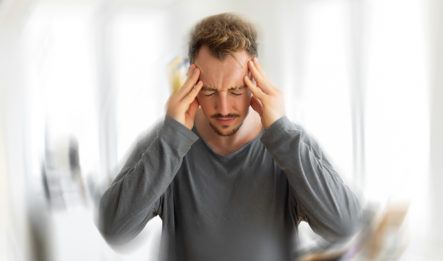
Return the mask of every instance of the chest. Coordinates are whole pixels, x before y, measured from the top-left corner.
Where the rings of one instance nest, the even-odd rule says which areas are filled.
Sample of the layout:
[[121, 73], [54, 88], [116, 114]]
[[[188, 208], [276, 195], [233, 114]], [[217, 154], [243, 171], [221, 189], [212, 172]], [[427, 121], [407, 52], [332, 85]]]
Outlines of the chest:
[[252, 222], [253, 220], [259, 223], [272, 219], [278, 219], [283, 217], [287, 208], [288, 184], [285, 176], [280, 170], [264, 147], [253, 147], [245, 149], [229, 157], [221, 157], [203, 146], [191, 149], [185, 158], [173, 184], [173, 197], [176, 214], [181, 216], [180, 220], [191, 218], [188, 222], [197, 222], [201, 227], [214, 226], [228, 227]]

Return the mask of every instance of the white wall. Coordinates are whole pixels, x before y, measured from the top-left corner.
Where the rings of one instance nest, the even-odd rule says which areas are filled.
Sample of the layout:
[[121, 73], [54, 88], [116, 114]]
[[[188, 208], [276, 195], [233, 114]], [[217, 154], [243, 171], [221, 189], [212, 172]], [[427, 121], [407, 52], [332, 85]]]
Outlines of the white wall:
[[429, 54], [431, 66], [430, 75], [430, 118], [431, 122], [430, 149], [431, 156], [430, 161], [430, 176], [429, 180], [430, 188], [429, 195], [431, 200], [430, 205], [431, 217], [430, 221], [431, 233], [431, 237], [430, 252], [437, 252], [441, 253], [441, 247], [443, 244], [443, 205], [441, 201], [443, 197], [443, 105], [443, 15], [443, 2], [438, 0], [429, 0], [429, 14], [430, 28], [429, 33], [430, 43]]
[[1, 233], [0, 246], [0, 260], [26, 260], [30, 258], [30, 251], [21, 251], [30, 249], [27, 202], [29, 195], [26, 191], [29, 187], [26, 180], [27, 160], [25, 153], [28, 132], [26, 132], [28, 124], [26, 115], [28, 95], [24, 80], [21, 76], [23, 72], [22, 41], [22, 29], [30, 5], [29, 1], [1, 1], [0, 7], [0, 122], [0, 214], [0, 229]]

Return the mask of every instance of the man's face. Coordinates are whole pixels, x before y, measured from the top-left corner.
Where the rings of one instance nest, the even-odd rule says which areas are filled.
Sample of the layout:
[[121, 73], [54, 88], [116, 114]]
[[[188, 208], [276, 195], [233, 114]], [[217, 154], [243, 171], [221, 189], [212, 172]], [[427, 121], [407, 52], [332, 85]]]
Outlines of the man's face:
[[195, 65], [201, 69], [200, 80], [203, 80], [203, 87], [197, 97], [199, 103], [212, 128], [218, 135], [225, 136], [229, 136], [235, 134], [242, 124], [249, 111], [251, 96], [250, 90], [246, 87], [243, 79], [248, 73], [247, 61], [251, 58], [245, 50], [240, 51], [228, 56], [222, 61], [211, 55], [207, 47], [203, 46], [200, 50], [195, 60]]

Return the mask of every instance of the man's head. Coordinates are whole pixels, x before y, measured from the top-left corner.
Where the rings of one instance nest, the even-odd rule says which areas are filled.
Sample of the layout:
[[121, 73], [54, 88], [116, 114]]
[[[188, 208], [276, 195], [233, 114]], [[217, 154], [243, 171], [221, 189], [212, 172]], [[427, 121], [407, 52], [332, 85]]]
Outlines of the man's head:
[[195, 26], [191, 32], [188, 54], [191, 64], [194, 63], [199, 51], [202, 46], [207, 46], [212, 55], [221, 60], [222, 60], [228, 55], [240, 50], [244, 50], [251, 56], [257, 56], [257, 33], [253, 25], [235, 14], [226, 13], [210, 16], [202, 20]]
[[194, 63], [201, 71], [200, 78], [203, 82], [204, 86], [197, 97], [199, 103], [211, 126], [217, 134], [224, 136], [234, 135], [241, 126], [248, 113], [251, 98], [251, 94], [245, 85], [243, 79], [248, 73], [247, 63], [253, 56], [257, 56], [257, 34], [252, 24], [235, 15], [225, 13], [206, 18], [197, 24], [191, 33], [191, 38], [189, 48], [189, 56], [191, 63]]

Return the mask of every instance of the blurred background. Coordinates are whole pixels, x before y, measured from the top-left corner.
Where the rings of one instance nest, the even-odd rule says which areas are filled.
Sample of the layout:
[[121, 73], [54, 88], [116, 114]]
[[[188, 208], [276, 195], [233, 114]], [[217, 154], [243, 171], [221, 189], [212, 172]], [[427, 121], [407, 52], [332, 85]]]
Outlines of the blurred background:
[[[192, 25], [205, 16], [227, 11], [241, 14], [256, 24], [259, 30], [259, 59], [270, 79], [285, 93], [287, 114], [290, 119], [304, 126], [320, 143], [346, 181], [358, 191], [372, 213], [366, 248], [359, 248], [361, 260], [441, 260], [443, 239], [443, 86], [443, 0], [275, 0], [271, 1], [233, 0], [218, 1], [176, 0], [0, 0], [0, 260], [156, 260], [161, 229], [161, 219], [155, 217], [129, 248], [117, 251], [108, 247], [95, 226], [95, 208], [101, 194], [117, 172], [137, 136], [148, 130], [165, 115], [164, 105], [171, 91], [167, 70], [176, 57], [186, 56], [187, 35]], [[309, 234], [307, 226], [303, 224], [301, 230]]]

